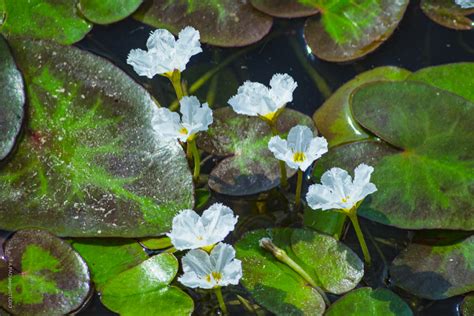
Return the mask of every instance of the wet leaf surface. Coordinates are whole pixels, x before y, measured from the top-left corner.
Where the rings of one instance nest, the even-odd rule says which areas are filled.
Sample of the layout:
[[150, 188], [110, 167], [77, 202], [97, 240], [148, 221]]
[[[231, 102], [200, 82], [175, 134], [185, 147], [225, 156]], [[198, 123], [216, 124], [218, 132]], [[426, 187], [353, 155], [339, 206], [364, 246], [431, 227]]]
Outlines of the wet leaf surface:
[[310, 16], [318, 13], [318, 9], [310, 6], [306, 6], [301, 4], [294, 0], [250, 0], [251, 4], [257, 9], [269, 15], [282, 18], [293, 18]]
[[169, 285], [176, 275], [178, 270], [178, 260], [171, 254], [160, 254], [149, 259], [137, 266], [126, 271], [111, 279], [103, 288], [101, 300], [104, 305], [111, 310], [118, 313], [123, 316], [146, 315], [190, 315], [194, 308], [193, 300], [186, 293], [174, 286]]
[[325, 102], [313, 115], [313, 119], [319, 131], [328, 140], [330, 147], [343, 143], [366, 139], [371, 137], [355, 120], [351, 112], [350, 103], [350, 99], [354, 91], [358, 88], [367, 83], [377, 81], [397, 81], [406, 79], [410, 74], [410, 72], [401, 68], [389, 66], [385, 66], [364, 72], [342, 86], [328, 99]]
[[22, 76], [17, 68], [8, 46], [4, 39], [0, 34], [0, 122], [0, 160], [4, 159], [10, 152], [13, 148], [20, 131], [24, 117], [25, 107], [25, 96]]
[[362, 278], [364, 270], [362, 261], [351, 249], [329, 236], [309, 230], [295, 229], [263, 229], [247, 233], [236, 245], [237, 257], [243, 261], [243, 274], [242, 283], [256, 301], [272, 312], [283, 315], [319, 314], [324, 311], [324, 305], [319, 294], [312, 289], [302, 278], [287, 266], [275, 259], [273, 255], [259, 246], [259, 240], [264, 237], [271, 237], [276, 246], [282, 248], [296, 262], [324, 289], [333, 293], [343, 293], [354, 288]]
[[164, 143], [153, 131], [151, 121], [156, 112], [156, 106], [147, 92], [112, 64], [103, 59], [72, 47], [66, 47], [47, 42], [14, 40], [13, 45], [14, 55], [24, 76], [28, 90], [28, 123], [27, 130], [12, 160], [0, 170], [0, 225], [2, 229], [13, 230], [31, 226], [47, 228], [58, 235], [88, 237], [99, 236], [132, 237], [155, 236], [168, 231], [173, 216], [182, 209], [193, 207], [193, 186], [190, 172], [182, 150], [178, 144]]
[[[3, 262], [0, 268], [0, 301], [3, 308], [16, 315], [65, 315], [79, 308], [87, 298], [90, 290], [88, 267], [81, 257], [64, 241], [45, 231], [37, 230], [23, 230], [15, 233], [11, 239], [5, 243], [5, 252], [8, 262]], [[9, 304], [9, 297], [12, 297], [12, 305]]]
[[98, 24], [108, 24], [119, 21], [127, 17], [133, 13], [139, 7], [143, 0], [79, 0], [78, 6], [81, 12], [88, 20]]
[[104, 239], [82, 238], [72, 240], [72, 246], [82, 257], [86, 262], [89, 268], [93, 282], [99, 291], [107, 281], [122, 272], [141, 263], [146, 260], [148, 256], [140, 245], [135, 240], [121, 239]]
[[[227, 157], [218, 164], [212, 171], [209, 177], [209, 185], [212, 190], [222, 194], [237, 196], [249, 195], [267, 191], [279, 185], [280, 179], [280, 171], [278, 161], [268, 149], [268, 142], [272, 136], [271, 131], [267, 124], [257, 117], [251, 117], [237, 114], [228, 106], [214, 111], [214, 121], [207, 134], [202, 134], [198, 139], [198, 146], [208, 153], [218, 156]], [[286, 134], [294, 125], [301, 124], [314, 128], [311, 118], [299, 112], [286, 108], [279, 118], [277, 127], [281, 134]], [[292, 176], [297, 171], [287, 168], [287, 175]]]
[[474, 112], [474, 104], [463, 98], [424, 84], [413, 82], [387, 82], [367, 85], [354, 94], [352, 107], [356, 120], [364, 127], [393, 146], [367, 141], [357, 142], [335, 147], [320, 160], [316, 175], [320, 175], [325, 170], [334, 166], [349, 170], [363, 162], [376, 167], [372, 179], [379, 191], [372, 195], [364, 202], [359, 210], [359, 214], [380, 223], [408, 229], [451, 229], [470, 230], [474, 229], [474, 218], [471, 213], [472, 208], [473, 148], [474, 135], [471, 128]]
[[425, 298], [433, 300], [438, 300], [469, 292], [474, 290], [474, 235], [464, 240], [450, 245], [437, 246], [418, 244], [412, 244], [394, 260], [390, 268], [390, 273], [392, 277], [392, 282], [397, 286], [419, 297]]
[[327, 311], [325, 315], [330, 316], [346, 316], [350, 310], [350, 314], [360, 316], [411, 316], [413, 313], [407, 303], [394, 293], [389, 290], [383, 288], [375, 289], [375, 290], [365, 287], [354, 290], [343, 297], [337, 300]]
[[165, 28], [176, 34], [182, 29], [187, 26], [192, 26], [200, 31], [202, 41], [209, 44], [226, 47], [245, 46], [256, 42], [263, 38], [270, 30], [273, 22], [271, 17], [257, 10], [247, 1], [223, 0], [180, 0], [176, 1], [160, 0], [146, 1], [134, 16], [138, 20], [155, 27], [160, 28]]
[[303, 0], [302, 2], [317, 8], [322, 12], [322, 16], [313, 17], [308, 19], [305, 26], [304, 34], [306, 41], [316, 56], [324, 60], [338, 62], [353, 60], [361, 57], [371, 52], [381, 45], [393, 32], [402, 18], [408, 4], [408, 0], [393, 1], [389, 0], [364, 0], [355, 2], [350, 0], [332, 0], [328, 1], [314, 0]]
[[79, 41], [92, 29], [92, 24], [88, 22], [78, 15], [78, 11], [75, 1], [41, 0], [4, 0], [4, 9], [6, 16], [4, 24], [0, 28], [1, 32], [8, 35], [19, 36], [26, 36], [32, 38], [53, 40], [62, 44], [71, 44]]
[[421, 8], [424, 13], [432, 20], [437, 23], [446, 27], [457, 30], [473, 30], [473, 22], [469, 16], [470, 15], [474, 14], [474, 8], [464, 9], [457, 5], [454, 0], [421, 0]]

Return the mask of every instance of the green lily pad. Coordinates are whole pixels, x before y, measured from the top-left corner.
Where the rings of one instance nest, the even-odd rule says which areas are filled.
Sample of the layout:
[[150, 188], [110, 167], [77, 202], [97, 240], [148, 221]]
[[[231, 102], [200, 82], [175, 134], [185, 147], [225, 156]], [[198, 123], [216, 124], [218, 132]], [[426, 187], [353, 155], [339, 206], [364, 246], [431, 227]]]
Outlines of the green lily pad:
[[474, 23], [469, 16], [470, 15], [474, 14], [474, 8], [468, 8], [464, 9], [457, 5], [454, 0], [421, 0], [421, 8], [424, 13], [432, 20], [437, 23], [446, 27], [457, 30], [472, 30]]
[[318, 129], [323, 136], [327, 138], [330, 147], [343, 143], [366, 139], [371, 137], [355, 120], [351, 112], [350, 103], [350, 99], [354, 91], [366, 83], [378, 81], [398, 81], [406, 79], [410, 74], [410, 72], [401, 68], [390, 66], [383, 66], [367, 71], [359, 75], [339, 88], [313, 115], [313, 119]]
[[115, 66], [103, 59], [73, 47], [60, 46], [51, 42], [14, 40], [12, 44], [14, 55], [25, 78], [29, 103], [27, 116], [28, 120], [25, 136], [12, 160], [0, 170], [0, 227], [9, 231], [31, 226], [48, 229], [57, 235], [88, 237], [100, 236], [123, 237], [156, 236], [169, 230], [173, 216], [182, 209], [193, 207], [193, 186], [190, 172], [183, 152], [178, 144], [171, 144], [160, 139], [152, 129], [151, 121], [156, 112], [156, 106], [148, 93]]
[[298, 3], [298, 1], [292, 0], [250, 0], [251, 4], [257, 9], [269, 15], [282, 18], [293, 18], [310, 16], [318, 13], [318, 9]]
[[[280, 181], [280, 175], [279, 162], [268, 149], [268, 143], [272, 135], [267, 123], [259, 118], [240, 115], [236, 113], [228, 106], [214, 111], [214, 121], [207, 133], [198, 138], [198, 146], [210, 154], [226, 157], [212, 171], [209, 177], [209, 187], [218, 193], [235, 196], [249, 195], [267, 191], [279, 185]], [[315, 129], [311, 118], [299, 112], [289, 109], [285, 109], [278, 119], [277, 129], [284, 134], [297, 124], [305, 125]], [[289, 178], [297, 171], [287, 168], [287, 174]]]
[[259, 240], [264, 237], [271, 237], [275, 245], [285, 250], [288, 255], [296, 262], [324, 289], [333, 293], [342, 293], [350, 290], [355, 287], [363, 276], [363, 263], [353, 251], [330, 236], [308, 230], [288, 229], [258, 230], [247, 233], [241, 240], [236, 243], [237, 258], [241, 259], [243, 263], [243, 277], [241, 282], [257, 302], [272, 312], [281, 315], [318, 315], [324, 313], [324, 304], [320, 296], [306, 281], [290, 268], [273, 257], [273, 255], [259, 246]]
[[176, 276], [178, 269], [178, 260], [171, 254], [160, 254], [145, 261], [139, 265], [128, 270], [111, 279], [104, 287], [102, 291], [101, 301], [109, 309], [123, 316], [150, 315], [190, 315], [194, 308], [193, 300], [184, 292], [177, 287], [169, 285]]
[[71, 245], [82, 257], [86, 262], [90, 270], [92, 279], [99, 291], [106, 282], [120, 273], [139, 264], [149, 258], [141, 246], [135, 240], [119, 239], [99, 239], [86, 238], [82, 239], [74, 239]]
[[307, 20], [305, 25], [304, 34], [307, 43], [315, 55], [323, 60], [339, 62], [357, 59], [371, 52], [381, 45], [393, 32], [402, 18], [408, 4], [408, 0], [395, 1], [391, 0], [363, 0], [355, 2], [351, 0], [300, 0], [301, 3], [318, 8], [322, 16], [312, 17]]
[[78, 10], [76, 6], [76, 1], [38, 0], [4, 0], [4, 9], [6, 17], [4, 22], [0, 29], [2, 33], [15, 36], [25, 36], [30, 38], [54, 40], [59, 43], [67, 45], [80, 41], [92, 28], [92, 24], [88, 22], [78, 15]]
[[360, 163], [364, 162], [375, 167], [372, 179], [379, 191], [372, 195], [364, 202], [359, 210], [360, 215], [381, 223], [408, 229], [447, 229], [474, 230], [474, 223], [472, 194], [473, 164], [473, 149], [474, 135], [471, 128], [474, 114], [474, 104], [454, 94], [421, 83], [407, 82], [386, 82], [370, 84], [357, 91], [353, 97], [352, 107], [355, 118], [362, 126], [390, 144], [362, 141], [335, 147], [320, 159], [316, 174], [334, 166], [350, 170]]
[[474, 294], [470, 294], [472, 295], [467, 295], [464, 299], [461, 305], [461, 312], [462, 316], [474, 316]]
[[170, 238], [168, 237], [157, 237], [155, 238], [147, 238], [141, 239], [138, 241], [141, 245], [150, 250], [160, 250], [172, 247], [173, 245]]
[[87, 265], [77, 253], [64, 241], [47, 232], [39, 230], [24, 230], [16, 232], [5, 244], [5, 254], [8, 260], [0, 269], [0, 301], [3, 308], [15, 315], [64, 315], [79, 309], [90, 293], [89, 274]]
[[225, 47], [245, 46], [256, 42], [263, 38], [270, 30], [273, 23], [273, 18], [253, 8], [249, 1], [221, 0], [155, 0], [145, 2], [134, 16], [138, 20], [157, 28], [165, 28], [176, 34], [182, 29], [187, 26], [192, 26], [200, 31], [202, 42]]
[[411, 316], [413, 313], [407, 303], [394, 293], [389, 290], [383, 288], [375, 289], [375, 290], [365, 287], [354, 290], [338, 300], [328, 309], [325, 315], [328, 316], [347, 316], [349, 310], [351, 315], [363, 316]]
[[97, 24], [108, 24], [116, 22], [121, 20], [127, 17], [137, 10], [143, 1], [144, 0], [79, 0], [78, 6], [81, 12], [88, 20], [93, 22]]
[[14, 146], [20, 131], [24, 117], [25, 107], [25, 96], [23, 84], [23, 80], [21, 74], [17, 68], [6, 42], [0, 34], [0, 121], [0, 160], [3, 160], [10, 152]]
[[473, 88], [474, 80], [473, 76], [474, 72], [474, 63], [460, 62], [462, 63], [456, 63], [430, 67], [425, 68], [418, 71], [409, 76], [408, 80], [423, 82], [436, 87], [453, 93], [461, 96], [474, 103], [474, 90]]
[[392, 278], [392, 282], [397, 286], [420, 297], [435, 300], [443, 299], [472, 291], [474, 291], [474, 235], [462, 241], [449, 245], [436, 246], [419, 244], [412, 244], [394, 260], [390, 268], [390, 273]]

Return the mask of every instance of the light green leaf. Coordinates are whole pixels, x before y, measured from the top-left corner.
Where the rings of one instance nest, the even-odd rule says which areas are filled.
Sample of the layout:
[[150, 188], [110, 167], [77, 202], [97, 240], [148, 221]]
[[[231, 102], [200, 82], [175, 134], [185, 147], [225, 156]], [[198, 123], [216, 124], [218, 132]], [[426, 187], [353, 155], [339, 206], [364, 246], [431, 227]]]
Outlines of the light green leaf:
[[90, 21], [99, 24], [108, 24], [116, 22], [121, 20], [127, 17], [133, 13], [141, 4], [144, 0], [79, 0], [79, 8], [84, 16]]

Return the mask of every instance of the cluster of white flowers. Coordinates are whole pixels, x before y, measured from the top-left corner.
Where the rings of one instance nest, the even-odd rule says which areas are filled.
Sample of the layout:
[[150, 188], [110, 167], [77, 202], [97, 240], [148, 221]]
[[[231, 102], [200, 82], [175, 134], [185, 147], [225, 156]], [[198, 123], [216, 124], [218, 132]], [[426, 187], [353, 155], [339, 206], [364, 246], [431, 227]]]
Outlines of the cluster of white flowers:
[[474, 0], [455, 0], [455, 3], [462, 8], [465, 9], [473, 8], [474, 6]]
[[238, 219], [230, 208], [220, 203], [216, 203], [211, 206], [200, 216], [192, 210], [184, 210], [174, 217], [171, 232], [166, 235], [170, 238], [172, 243], [177, 250], [191, 250], [182, 258], [182, 263], [184, 274], [178, 279], [182, 284], [191, 288], [197, 288], [210, 289], [218, 287], [237, 284], [242, 276], [241, 260], [235, 259], [235, 251], [232, 246], [221, 242], [234, 229]]

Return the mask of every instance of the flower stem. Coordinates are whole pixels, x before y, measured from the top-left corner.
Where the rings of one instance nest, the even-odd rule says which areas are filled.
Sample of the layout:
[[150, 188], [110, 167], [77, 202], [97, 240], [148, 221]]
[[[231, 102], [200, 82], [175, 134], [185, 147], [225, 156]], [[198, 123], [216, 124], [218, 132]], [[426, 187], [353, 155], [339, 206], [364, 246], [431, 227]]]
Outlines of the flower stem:
[[[171, 75], [172, 76], [168, 76], [171, 81], [172, 84], [176, 94], [178, 100], [181, 100], [183, 96], [187, 95], [183, 89], [183, 88], [181, 80], [181, 73], [179, 70], [175, 69]], [[177, 109], [177, 105], [175, 109], [171, 109], [171, 107], [170, 106], [170, 110], [175, 110]]]
[[371, 257], [366, 243], [360, 226], [359, 223], [357, 215], [357, 210], [355, 207], [355, 210], [353, 210], [349, 211], [348, 216], [352, 223], [354, 228], [361, 247], [363, 252], [364, 260], [367, 265], [371, 265]]
[[[288, 186], [287, 174], [285, 162], [280, 160], [279, 159], [280, 173], [280, 179], [281, 187], [283, 188], [287, 188]], [[267, 121], [271, 129], [273, 136], [275, 136], [279, 135], [279, 133], [276, 126], [276, 121]]]
[[218, 301], [219, 305], [220, 308], [223, 313], [223, 314], [227, 315], [228, 313], [227, 307], [223, 298], [222, 291], [221, 292], [221, 287], [217, 287], [213, 289], [215, 290], [214, 291]]
[[189, 146], [193, 156], [194, 166], [193, 180], [196, 182], [200, 181], [199, 180], [200, 170], [200, 155], [196, 145], [196, 140], [194, 139], [188, 141], [188, 146]]
[[303, 177], [303, 171], [300, 169], [298, 169], [297, 174], [297, 182], [296, 193], [295, 202], [295, 206], [297, 210], [300, 208], [301, 202], [301, 196]]

